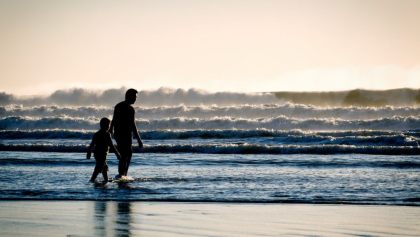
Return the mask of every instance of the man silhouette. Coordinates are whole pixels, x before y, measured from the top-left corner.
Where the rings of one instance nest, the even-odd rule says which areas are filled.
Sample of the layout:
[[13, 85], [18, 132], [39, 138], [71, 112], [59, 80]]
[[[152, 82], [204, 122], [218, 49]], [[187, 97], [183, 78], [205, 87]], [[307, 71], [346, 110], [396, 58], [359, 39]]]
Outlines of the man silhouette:
[[127, 176], [127, 174], [131, 159], [132, 155], [132, 141], [133, 133], [138, 142], [139, 148], [143, 148], [143, 144], [135, 123], [135, 111], [132, 106], [135, 102], [137, 98], [137, 90], [133, 89], [127, 89], [125, 96], [125, 100], [117, 104], [114, 109], [113, 119], [112, 120], [110, 130], [114, 135], [117, 145], [118, 151], [120, 152], [121, 158], [119, 159], [118, 172], [119, 173], [118, 178], [122, 176]]

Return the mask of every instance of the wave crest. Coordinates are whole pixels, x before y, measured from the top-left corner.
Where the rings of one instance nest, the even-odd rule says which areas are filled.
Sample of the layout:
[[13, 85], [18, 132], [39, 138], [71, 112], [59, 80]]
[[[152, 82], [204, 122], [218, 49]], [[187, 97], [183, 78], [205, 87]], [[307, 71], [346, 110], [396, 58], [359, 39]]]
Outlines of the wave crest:
[[[379, 107], [381, 108], [369, 107], [333, 108], [323, 107], [319, 107], [286, 103], [288, 104], [273, 104], [251, 105], [247, 104], [234, 106], [208, 106], [204, 105], [200, 106], [185, 106], [187, 105], [175, 106], [145, 107], [136, 107], [137, 116], [146, 119], [159, 119], [171, 117], [199, 118], [204, 119], [215, 117], [227, 117], [246, 118], [250, 119], [263, 117], [268, 118], [282, 116], [298, 118], [338, 118], [351, 120], [358, 119], [373, 119], [396, 116], [420, 116], [420, 107]], [[50, 117], [54, 116], [65, 117], [81, 117], [85, 118], [96, 117], [111, 117], [113, 112], [113, 107], [89, 106], [83, 106], [79, 107], [69, 106], [31, 106], [9, 105], [10, 106], [0, 107], [0, 116], [5, 117], [27, 116], [32, 117]]]
[[[408, 146], [403, 147], [393, 146], [365, 146], [343, 145], [280, 145], [274, 146], [254, 144], [248, 144], [227, 144], [223, 145], [217, 144], [180, 145], [169, 144], [165, 145], [146, 146], [141, 150], [135, 149], [135, 152], [154, 153], [193, 153], [216, 154], [318, 154], [322, 155], [333, 154], [349, 154], [354, 153], [365, 154], [388, 155], [420, 155], [420, 147]], [[44, 152], [87, 152], [87, 145], [63, 145], [41, 144], [31, 145], [25, 144], [11, 145], [0, 144], [0, 151], [21, 151]]]
[[[311, 130], [401, 130], [414, 130], [420, 128], [420, 118], [415, 116], [404, 117], [398, 116], [393, 117], [368, 120], [353, 120], [331, 119], [299, 119], [280, 116], [273, 118], [262, 118], [254, 119], [234, 118], [226, 117], [206, 119], [190, 118], [172, 118], [156, 120], [137, 120], [136, 122], [140, 130], [188, 129], [190, 130], [199, 129], [263, 129], [286, 130], [294, 129]], [[34, 118], [25, 117], [7, 117], [0, 120], [0, 130], [12, 130], [17, 129], [21, 130], [44, 129], [89, 129], [94, 130], [98, 128], [98, 118], [91, 119], [60, 117]]]

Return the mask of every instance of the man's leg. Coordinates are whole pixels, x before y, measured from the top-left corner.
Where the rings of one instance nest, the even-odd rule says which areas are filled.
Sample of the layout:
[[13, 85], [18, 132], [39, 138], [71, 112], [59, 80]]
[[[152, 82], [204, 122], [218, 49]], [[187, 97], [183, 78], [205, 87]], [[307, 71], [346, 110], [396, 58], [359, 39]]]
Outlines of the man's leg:
[[121, 156], [119, 160], [118, 171], [119, 175], [122, 176], [127, 175], [128, 163], [131, 159], [131, 153], [132, 155], [131, 146], [131, 142], [126, 141], [122, 140], [123, 141], [117, 141], [117, 148]]
[[120, 153], [121, 156], [120, 161], [118, 165], [118, 173], [120, 176], [127, 175], [128, 167], [130, 163], [132, 154], [133, 152], [131, 146], [131, 137], [127, 137], [127, 138], [120, 139], [122, 138], [116, 139], [117, 143], [117, 148]]
[[128, 169], [131, 161], [132, 155], [132, 151], [130, 146], [130, 149], [127, 155], [126, 165], [125, 172], [126, 177], [128, 173]]
[[120, 151], [120, 154], [121, 156], [119, 160], [118, 168], [118, 172], [120, 177], [124, 175], [126, 168], [125, 169], [126, 165], [126, 158], [124, 154], [123, 156], [123, 152]]

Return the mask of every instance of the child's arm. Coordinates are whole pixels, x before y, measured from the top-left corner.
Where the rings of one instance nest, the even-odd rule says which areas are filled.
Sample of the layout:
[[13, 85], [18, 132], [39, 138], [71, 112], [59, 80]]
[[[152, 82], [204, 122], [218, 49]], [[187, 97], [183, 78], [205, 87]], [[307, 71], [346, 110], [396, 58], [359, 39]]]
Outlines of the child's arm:
[[112, 137], [114, 134], [114, 123], [115, 123], [114, 121], [116, 117], [115, 114], [116, 116], [116, 112], [114, 107], [114, 111], [112, 119], [110, 125], [109, 131]]
[[114, 150], [115, 154], [116, 155], [118, 160], [122, 157], [121, 156], [119, 152], [113, 143], [111, 137], [111, 135], [109, 135], [109, 139], [107, 139], [108, 141], [108, 146], [112, 148]]
[[94, 145], [94, 138], [92, 138], [92, 140], [88, 148], [87, 154], [86, 155], [86, 159], [90, 159], [91, 157], [91, 153], [93, 149]]
[[111, 137], [114, 133], [114, 120], [111, 120], [109, 131], [109, 132], [111, 135]]

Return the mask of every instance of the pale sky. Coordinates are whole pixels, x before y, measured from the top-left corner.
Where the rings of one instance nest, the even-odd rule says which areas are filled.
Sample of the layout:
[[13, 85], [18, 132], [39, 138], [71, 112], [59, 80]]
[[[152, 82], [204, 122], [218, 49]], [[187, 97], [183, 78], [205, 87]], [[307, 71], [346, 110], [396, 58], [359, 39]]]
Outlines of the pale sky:
[[420, 1], [414, 0], [260, 0], [163, 1], [90, 0], [32, 0], [0, 0], [0, 91], [22, 95], [50, 93], [57, 89], [76, 88], [100, 89], [130, 87], [142, 90], [162, 87], [185, 88], [198, 88], [210, 91], [317, 91], [344, 90], [357, 88], [384, 89], [407, 87], [420, 88]]

